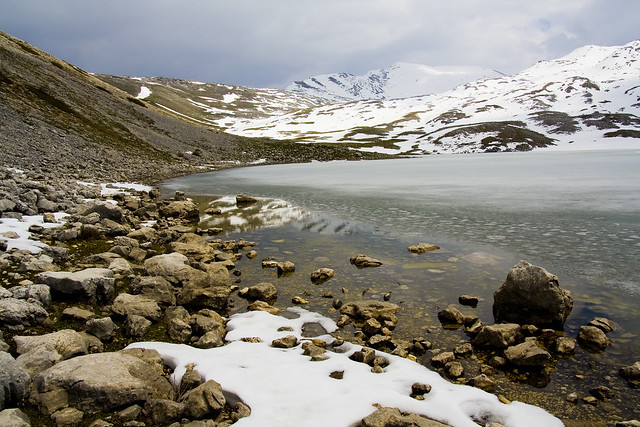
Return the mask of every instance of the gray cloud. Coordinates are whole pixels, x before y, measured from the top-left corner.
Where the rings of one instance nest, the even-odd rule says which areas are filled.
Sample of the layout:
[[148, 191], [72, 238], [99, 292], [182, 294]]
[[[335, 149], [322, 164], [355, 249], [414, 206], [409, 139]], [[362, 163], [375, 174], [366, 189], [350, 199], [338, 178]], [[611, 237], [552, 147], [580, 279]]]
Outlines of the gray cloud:
[[3, 0], [0, 28], [90, 72], [146, 76], [157, 75], [262, 87], [281, 87], [290, 81], [318, 74], [342, 71], [358, 74], [371, 69], [386, 67], [397, 61], [414, 62], [432, 65], [479, 65], [512, 74], [540, 60], [560, 57], [585, 44], [613, 45], [626, 43], [640, 37], [637, 19], [640, 14], [640, 2], [625, 0], [539, 0], [532, 2], [505, 0], [469, 0], [450, 2], [419, 0], [257, 0], [212, 1], [126, 0], [82, 1], [60, 0], [49, 2], [30, 0]]

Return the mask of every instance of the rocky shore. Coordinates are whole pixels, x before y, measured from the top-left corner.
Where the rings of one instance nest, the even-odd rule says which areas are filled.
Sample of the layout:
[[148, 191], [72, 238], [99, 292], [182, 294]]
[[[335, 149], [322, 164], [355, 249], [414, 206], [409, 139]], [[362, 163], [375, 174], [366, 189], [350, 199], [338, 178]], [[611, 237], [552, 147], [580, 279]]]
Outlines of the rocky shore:
[[[108, 197], [102, 195], [100, 186], [70, 181], [53, 184], [21, 171], [0, 171], [0, 217], [15, 220], [36, 216], [42, 219], [28, 228], [33, 240], [47, 244], [38, 252], [9, 248], [18, 235], [10, 231], [0, 236], [0, 366], [0, 425], [15, 426], [42, 425], [138, 426], [149, 425], [227, 426], [251, 414], [251, 408], [241, 401], [231, 402], [216, 381], [204, 379], [197, 369], [188, 368], [178, 385], [170, 382], [172, 370], [156, 351], [124, 347], [136, 341], [167, 341], [207, 349], [225, 345], [226, 321], [231, 296], [245, 299], [249, 309], [277, 313], [275, 285], [267, 282], [243, 283], [236, 263], [244, 257], [250, 259], [260, 256], [258, 242], [218, 239], [219, 229], [198, 229], [199, 208], [179, 192], [172, 199], [161, 199], [158, 190], [115, 191]], [[600, 317], [583, 326], [576, 337], [565, 337], [561, 329], [573, 306], [571, 294], [560, 287], [556, 276], [539, 267], [522, 261], [509, 272], [504, 283], [496, 293], [493, 307], [496, 324], [486, 324], [453, 305], [437, 313], [444, 329], [464, 329], [469, 342], [431, 356], [431, 367], [455, 383], [465, 378], [462, 361], [474, 357], [481, 366], [481, 373], [463, 381], [488, 392], [495, 391], [494, 373], [517, 370], [542, 377], [552, 372], [552, 360], [572, 354], [577, 345], [594, 352], [605, 351], [613, 322]], [[345, 303], [327, 294], [334, 309], [340, 312], [334, 342], [310, 341], [303, 344], [295, 337], [274, 341], [271, 346], [285, 348], [299, 346], [313, 359], [322, 360], [346, 339], [362, 346], [349, 357], [366, 365], [374, 373], [384, 372], [388, 361], [375, 350], [415, 360], [421, 359], [433, 344], [421, 336], [406, 341], [393, 336], [401, 307], [384, 295], [382, 300], [365, 299]], [[382, 408], [361, 421], [363, 426], [420, 426], [443, 424], [391, 408]], [[571, 393], [565, 399], [591, 405], [609, 400], [615, 392], [603, 384], [582, 397]], [[632, 392], [640, 386], [640, 361], [618, 371]], [[277, 270], [278, 274], [292, 274], [296, 268], [291, 262], [264, 260], [261, 267]], [[361, 253], [350, 260], [357, 268], [375, 268], [383, 263]], [[331, 280], [336, 272], [325, 267], [312, 272], [310, 282], [316, 285]], [[410, 395], [423, 400], [430, 391], [430, 384], [415, 383]], [[435, 245], [419, 244], [408, 249], [418, 254], [439, 249]], [[460, 295], [459, 306], [475, 306], [479, 300], [472, 295]], [[251, 204], [251, 197], [239, 196], [236, 203]], [[620, 422], [616, 425], [639, 425], [638, 421]], [[53, 213], [62, 211], [69, 215], [62, 219]], [[305, 304], [303, 296], [291, 303]]]

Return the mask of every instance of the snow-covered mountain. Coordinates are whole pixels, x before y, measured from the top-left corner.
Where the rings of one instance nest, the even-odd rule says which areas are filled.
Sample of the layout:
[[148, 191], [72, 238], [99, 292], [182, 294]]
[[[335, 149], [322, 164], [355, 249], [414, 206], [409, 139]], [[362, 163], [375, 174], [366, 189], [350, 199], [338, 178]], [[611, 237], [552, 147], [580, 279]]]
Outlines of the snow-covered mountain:
[[[153, 78], [108, 78], [109, 82], [177, 116], [208, 125], [231, 134], [253, 137], [264, 137], [301, 143], [341, 144], [355, 150], [393, 154], [417, 154], [529, 150], [540, 147], [586, 148], [617, 147], [640, 147], [640, 40], [621, 46], [606, 47], [585, 46], [560, 59], [540, 62], [516, 75], [479, 79], [440, 93], [407, 98], [335, 102], [293, 92]], [[393, 89], [400, 93], [407, 81]], [[388, 86], [387, 97], [391, 92], [392, 86]]]
[[560, 59], [540, 62], [516, 75], [475, 81], [440, 94], [393, 100], [371, 100], [325, 105], [284, 115], [254, 120], [239, 120], [226, 128], [227, 132], [248, 136], [265, 136], [307, 143], [342, 143], [361, 150], [403, 154], [529, 150], [537, 147], [556, 146], [581, 148], [608, 145], [640, 147], [640, 41], [634, 41], [623, 46], [606, 47], [588, 46], [579, 49]]
[[324, 98], [336, 102], [357, 100], [380, 99], [396, 99], [445, 92], [465, 83], [481, 79], [504, 76], [496, 71], [480, 67], [466, 66], [440, 66], [434, 67], [412, 63], [396, 62], [389, 68], [373, 70], [364, 75], [357, 76], [349, 73], [337, 73], [320, 75], [308, 78], [302, 81], [297, 81], [288, 86], [285, 90], [297, 93]]

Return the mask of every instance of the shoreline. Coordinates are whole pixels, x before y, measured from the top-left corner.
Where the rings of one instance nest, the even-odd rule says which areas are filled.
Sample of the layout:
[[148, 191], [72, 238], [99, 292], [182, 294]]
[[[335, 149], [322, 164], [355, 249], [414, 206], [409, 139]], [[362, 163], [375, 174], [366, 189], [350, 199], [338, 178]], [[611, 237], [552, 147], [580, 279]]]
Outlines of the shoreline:
[[[195, 213], [191, 209], [190, 213], [186, 211], [185, 212], [179, 211], [171, 212], [170, 215], [177, 215], [177, 220], [172, 216], [161, 216], [165, 222], [166, 227], [169, 229], [173, 228], [175, 232], [178, 231], [178, 234], [184, 234], [186, 230], [190, 228], [194, 231], [193, 229], [194, 225], [187, 225], [189, 224], [193, 224], [193, 220], [195, 219]], [[89, 236], [89, 240], [85, 240], [85, 245], [87, 241], [90, 243], [86, 246], [93, 246], [93, 248], [83, 248], [83, 240], [78, 241], [73, 239], [69, 240], [71, 242], [77, 241], [76, 245], [79, 247], [75, 249], [77, 254], [89, 255], [93, 251], [97, 249], [103, 250], [101, 249], [107, 250], [109, 245], [114, 243], [108, 243], [100, 242], [101, 239], [109, 241], [113, 241], [117, 236], [117, 235], [109, 237], [105, 234], [105, 238], [95, 239], [95, 235], [91, 233], [99, 233], [96, 235], [100, 236], [100, 231], [91, 229], [91, 227], [83, 227], [86, 229], [85, 232]], [[140, 261], [145, 261], [143, 260], [148, 259], [150, 254], [156, 253], [161, 254], [159, 247], [154, 248], [153, 245], [149, 245], [149, 248], [144, 248], [147, 253], [144, 258], [140, 259], [140, 258], [135, 262], [131, 262], [133, 259], [129, 258], [130, 252], [124, 257], [130, 260], [131, 267], [133, 268], [132, 272], [141, 272], [140, 268]], [[9, 281], [15, 285], [25, 286], [24, 280], [29, 280], [29, 277], [35, 276], [31, 273], [23, 274], [15, 272], [22, 276], [15, 277], [17, 276], [13, 275]], [[127, 204], [131, 205], [135, 203], [132, 197], [126, 196], [117, 196], [117, 200], [118, 204], [122, 209], [126, 209]], [[229, 262], [233, 263], [234, 258], [238, 258], [237, 257], [238, 252], [234, 252], [232, 249], [231, 254], [237, 254], [232, 256], [226, 255], [220, 255], [221, 259], [214, 262], [230, 263]], [[117, 275], [122, 273], [117, 273], [114, 279], [114, 283], [121, 282], [120, 286], [116, 284], [115, 287], [117, 288], [121, 286], [130, 287], [131, 286], [130, 282], [127, 286], [127, 280], [126, 276], [120, 277], [119, 280]], [[108, 317], [118, 317], [116, 314], [105, 310], [108, 306], [105, 306], [99, 309], [100, 305], [94, 307], [102, 314], [108, 314], [107, 318]], [[111, 337], [111, 339], [106, 341], [106, 348], [114, 348], [118, 347], [117, 338]], [[161, 210], [160, 206], [164, 205], [166, 206], [167, 201], [161, 201], [157, 198], [158, 194], [156, 194], [156, 198], [150, 200], [154, 200], [159, 211]], [[97, 213], [100, 218], [99, 222], [94, 223], [93, 225], [99, 225], [101, 221], [108, 219], [101, 216], [103, 215], [99, 209], [96, 211], [92, 212], [92, 214]], [[75, 264], [75, 266], [70, 264], [65, 266], [63, 262], [63, 266], [76, 268], [81, 267], [86, 267], [85, 263]], [[44, 330], [53, 330], [60, 327], [51, 324], [44, 326]], [[181, 196], [178, 195], [177, 200], [173, 200], [173, 202], [167, 202], [170, 204], [174, 202], [181, 204], [183, 202], [189, 202], [185, 200], [180, 200]], [[56, 310], [57, 314], [62, 318], [62, 313], [63, 309], [61, 304]], [[204, 258], [198, 260], [192, 257], [192, 261], [190, 262], [202, 263]], [[3, 277], [5, 284], [8, 279], [3, 271]], [[110, 260], [109, 264], [117, 258], [123, 258], [121, 255]], [[43, 331], [43, 329], [38, 329], [42, 326], [37, 326], [34, 331]], [[106, 264], [104, 259], [100, 259], [99, 264]], [[70, 305], [70, 301], [64, 301], [63, 305]], [[142, 193], [137, 194], [143, 199], [145, 195]], [[110, 224], [114, 229], [119, 228], [114, 224]], [[82, 225], [79, 230], [79, 235], [82, 235]], [[166, 325], [164, 329], [157, 332], [166, 332]], [[256, 245], [246, 245], [247, 249]], [[43, 231], [47, 237], [46, 230], [40, 230], [41, 234]], [[222, 241], [215, 243], [221, 245], [224, 243]], [[87, 223], [83, 223], [83, 225], [87, 226], [92, 224]], [[121, 230], [113, 233], [122, 233], [122, 230]], [[81, 326], [76, 323], [76, 327], [81, 328]], [[140, 220], [136, 226], [137, 229]], [[51, 238], [51, 235], [48, 235], [48, 238]], [[133, 242], [129, 242], [134, 246]], [[205, 250], [201, 248], [197, 250]], [[138, 257], [142, 254], [138, 253]], [[23, 284], [19, 285], [21, 281]], [[236, 242], [236, 246], [237, 244], [240, 242]], [[253, 243], [259, 243], [258, 241]], [[105, 251], [100, 253], [106, 253]], [[228, 271], [234, 271], [232, 269]], [[141, 241], [143, 243], [147, 242]], [[147, 237], [142, 238], [146, 239]], [[92, 255], [96, 255], [95, 253]], [[185, 252], [189, 253], [188, 251]], [[138, 265], [136, 268], [137, 263]], [[55, 298], [54, 303], [55, 305]], [[105, 317], [101, 318], [104, 319]]]

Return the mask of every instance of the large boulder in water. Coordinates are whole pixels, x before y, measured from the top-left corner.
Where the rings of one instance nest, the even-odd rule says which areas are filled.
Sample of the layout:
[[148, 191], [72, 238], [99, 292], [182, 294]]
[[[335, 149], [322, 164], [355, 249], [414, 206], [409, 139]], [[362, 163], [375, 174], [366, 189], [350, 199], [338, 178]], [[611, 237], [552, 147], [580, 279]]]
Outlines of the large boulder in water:
[[558, 278], [543, 268], [530, 264], [525, 261], [521, 261], [512, 268], [503, 284], [494, 294], [493, 314], [496, 322], [511, 322], [521, 324], [530, 324], [542, 327], [562, 328], [573, 307], [571, 292], [560, 288], [558, 282]]

